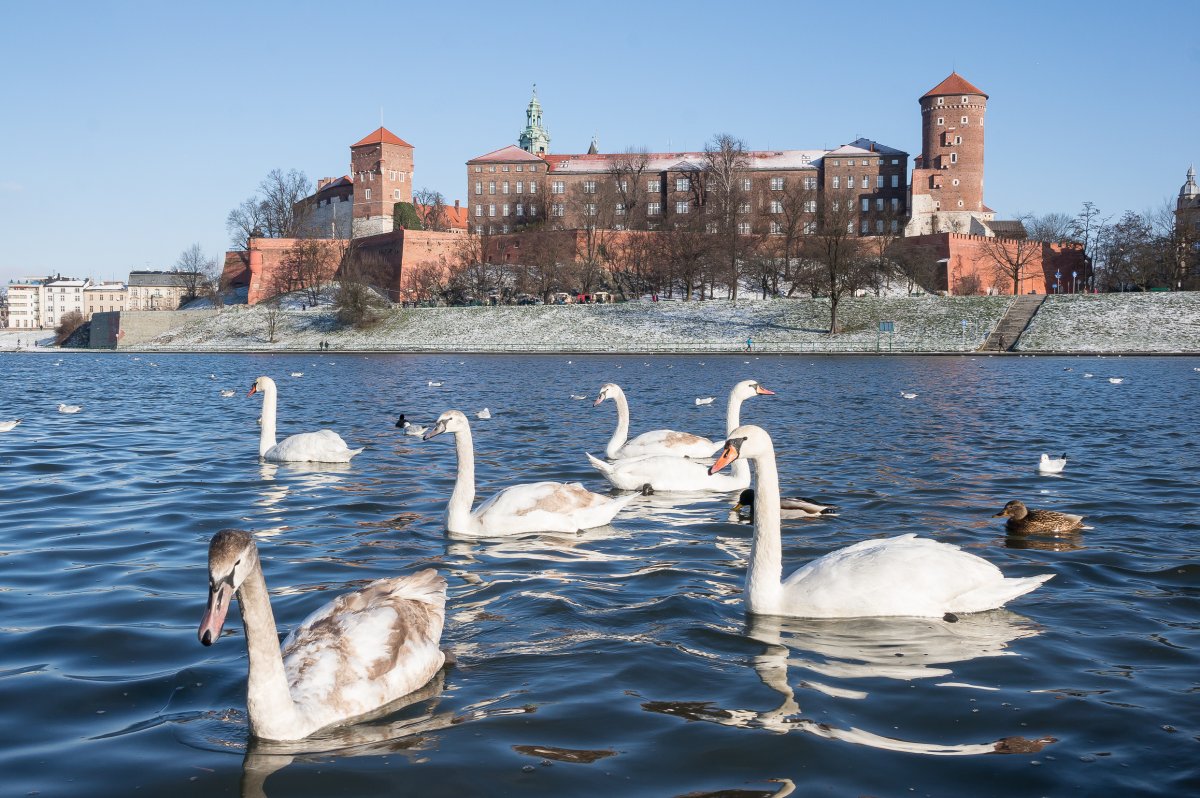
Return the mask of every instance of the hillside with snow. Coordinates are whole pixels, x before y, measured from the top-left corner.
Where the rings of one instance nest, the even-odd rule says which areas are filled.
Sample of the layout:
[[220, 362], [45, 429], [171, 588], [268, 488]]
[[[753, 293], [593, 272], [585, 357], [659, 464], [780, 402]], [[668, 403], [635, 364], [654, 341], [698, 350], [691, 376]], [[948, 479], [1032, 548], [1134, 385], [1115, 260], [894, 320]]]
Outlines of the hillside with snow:
[[1193, 292], [1131, 293], [1062, 295], [1048, 297], [1018, 342], [1016, 349], [1021, 352], [1081, 352], [1175, 353], [1200, 351], [1200, 294]]

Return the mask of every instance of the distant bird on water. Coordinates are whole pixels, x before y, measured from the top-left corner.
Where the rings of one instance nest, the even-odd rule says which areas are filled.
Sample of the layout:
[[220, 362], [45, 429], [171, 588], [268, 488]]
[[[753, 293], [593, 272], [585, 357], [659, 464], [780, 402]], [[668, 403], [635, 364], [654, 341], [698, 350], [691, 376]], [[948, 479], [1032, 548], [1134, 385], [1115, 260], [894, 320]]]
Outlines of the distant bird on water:
[[408, 423], [405, 417], [405, 414], [401, 413], [398, 418], [394, 427], [404, 429], [408, 424]]
[[1042, 473], [1057, 474], [1062, 472], [1067, 462], [1067, 457], [1065, 453], [1060, 458], [1053, 458], [1043, 452], [1039, 464], [1038, 471]]
[[227, 398], [235, 396], [235, 391], [231, 389], [225, 389], [220, 391], [220, 396]]
[[0, 432], [5, 432], [10, 431], [22, 422], [20, 418], [15, 420], [0, 422]]
[[[799, 497], [780, 497], [781, 517], [790, 518], [830, 516], [837, 514], [837, 507], [817, 502], [810, 499]], [[743, 509], [753, 510], [755, 493], [754, 488], [747, 488], [741, 492], [733, 511], [737, 512]]]
[[1113, 384], [1121, 384], [1124, 378], [1109, 377], [1108, 381]]
[[427, 384], [428, 387], [441, 387], [444, 383], [440, 381], [434, 382], [436, 381], [428, 381]]
[[480, 411], [476, 414], [479, 419], [485, 420], [490, 419], [492, 415], [489, 409], [485, 407]]
[[60, 403], [57, 408], [60, 413], [72, 414], [80, 412], [82, 410], [82, 406]]
[[1001, 511], [992, 517], [1007, 517], [1006, 529], [1009, 534], [1019, 535], [1030, 534], [1054, 534], [1076, 530], [1082, 527], [1083, 516], [1048, 510], [1029, 509], [1019, 499], [1008, 502]]
[[919, 394], [912, 392], [907, 392], [901, 391], [900, 394], [903, 398], [911, 400], [917, 398]]
[[708, 397], [699, 397], [695, 398], [695, 405], [699, 406], [712, 404], [715, 398], [715, 397], [710, 396]]

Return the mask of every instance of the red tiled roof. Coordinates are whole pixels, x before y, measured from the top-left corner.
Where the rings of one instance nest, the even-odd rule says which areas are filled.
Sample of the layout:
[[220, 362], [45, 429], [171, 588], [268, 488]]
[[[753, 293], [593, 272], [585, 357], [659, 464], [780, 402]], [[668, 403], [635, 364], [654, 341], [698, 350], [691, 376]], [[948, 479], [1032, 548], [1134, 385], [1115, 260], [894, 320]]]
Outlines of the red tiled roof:
[[541, 158], [526, 151], [514, 145], [509, 145], [505, 147], [469, 160], [468, 164], [487, 162], [496, 162], [505, 161], [509, 162], [526, 161], [541, 161]]
[[976, 87], [956, 72], [952, 72], [949, 76], [936, 86], [924, 94], [921, 99], [933, 96], [958, 95], [966, 95], [973, 94], [982, 95], [985, 99], [989, 96]]
[[[467, 206], [442, 205], [443, 221], [446, 227], [453, 230], [467, 230], [469, 215]], [[414, 205], [422, 216], [428, 212], [428, 206], [418, 204]]]
[[385, 143], [403, 146], [412, 148], [412, 146], [382, 126], [374, 131], [350, 147], [356, 147], [373, 144]]

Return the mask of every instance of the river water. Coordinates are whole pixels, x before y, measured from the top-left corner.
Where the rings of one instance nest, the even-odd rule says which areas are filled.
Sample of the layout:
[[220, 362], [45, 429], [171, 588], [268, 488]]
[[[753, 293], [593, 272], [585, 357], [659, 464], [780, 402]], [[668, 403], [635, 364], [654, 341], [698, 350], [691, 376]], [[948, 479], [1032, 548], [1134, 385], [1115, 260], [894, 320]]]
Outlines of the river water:
[[[1199, 358], [352, 356], [83, 355], [0, 355], [0, 420], [24, 419], [0, 438], [0, 794], [7, 796], [763, 795], [892, 795], [1180, 795], [1200, 790], [1200, 560], [1200, 451], [1195, 430]], [[773, 434], [784, 491], [835, 502], [837, 517], [784, 522], [785, 570], [862, 539], [913, 531], [962, 546], [1014, 576], [1054, 573], [1054, 579], [1000, 611], [944, 620], [787, 620], [747, 616], [741, 596], [752, 528], [729, 515], [732, 497], [640, 497], [609, 526], [579, 534], [485, 540], [448, 540], [441, 518], [454, 476], [454, 449], [445, 436], [425, 443], [394, 428], [398, 412], [422, 424], [455, 407], [473, 416], [480, 496], [516, 482], [558, 478], [608, 490], [583, 453], [601, 454], [615, 422], [615, 407], [590, 403], [603, 382], [619, 382], [630, 396], [633, 432], [666, 426], [722, 438], [725, 395], [747, 377], [778, 392], [747, 401], [741, 417]], [[228, 526], [255, 532], [282, 634], [334, 595], [373, 579], [436, 566], [450, 582], [444, 643], [458, 663], [386, 717], [287, 747], [248, 742], [245, 708], [246, 653], [237, 609], [217, 646], [200, 647], [195, 633], [205, 605], [207, 540]], [[256, 455], [260, 399], [245, 394], [260, 373], [280, 383], [280, 435], [330, 426], [365, 451], [346, 467], [261, 465]], [[1072, 537], [1008, 539], [994, 513], [1013, 499], [1087, 516], [1088, 529]], [[1070, 456], [1062, 476], [1039, 476], [1034, 468], [1042, 451]], [[59, 401], [83, 405], [78, 415], [59, 414]]]

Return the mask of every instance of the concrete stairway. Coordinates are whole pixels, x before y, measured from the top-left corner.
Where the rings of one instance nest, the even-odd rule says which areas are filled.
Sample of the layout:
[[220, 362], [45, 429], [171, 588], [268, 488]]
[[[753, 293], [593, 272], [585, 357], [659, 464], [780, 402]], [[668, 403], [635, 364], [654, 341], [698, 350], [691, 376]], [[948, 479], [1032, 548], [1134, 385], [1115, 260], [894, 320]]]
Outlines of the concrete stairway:
[[1016, 343], [1045, 300], [1046, 295], [1022, 295], [1015, 298], [1005, 315], [998, 323], [995, 329], [983, 345], [980, 351], [1010, 351]]

